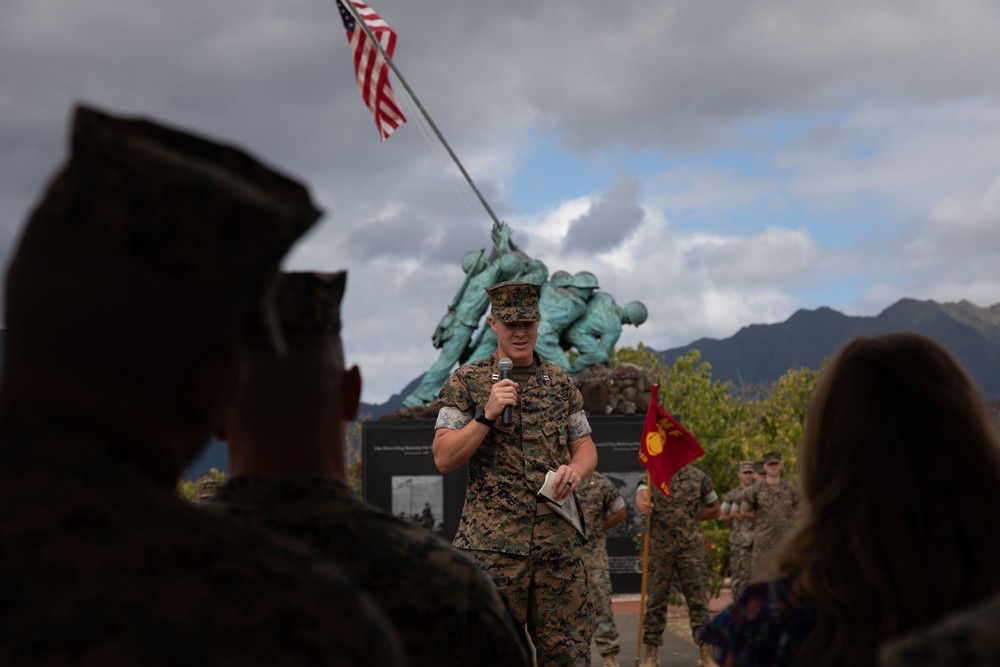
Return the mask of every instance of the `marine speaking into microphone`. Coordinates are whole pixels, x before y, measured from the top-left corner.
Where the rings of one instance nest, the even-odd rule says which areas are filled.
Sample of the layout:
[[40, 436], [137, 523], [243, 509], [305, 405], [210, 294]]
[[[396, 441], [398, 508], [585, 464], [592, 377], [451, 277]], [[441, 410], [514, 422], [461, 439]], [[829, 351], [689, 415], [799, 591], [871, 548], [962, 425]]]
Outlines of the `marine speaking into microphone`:
[[[504, 357], [499, 360], [498, 365], [500, 378], [501, 380], [510, 379], [513, 368], [513, 362], [508, 358]], [[506, 405], [503, 410], [501, 422], [503, 426], [510, 426], [512, 423], [512, 405]]]
[[[528, 624], [539, 665], [590, 665], [591, 623], [581, 622], [580, 610], [588, 606], [588, 581], [583, 554], [583, 537], [573, 492], [594, 469], [598, 458], [580, 391], [567, 371], [542, 359], [535, 351], [540, 317], [538, 302], [541, 286], [525, 282], [503, 282], [487, 287], [492, 309], [487, 321], [497, 336], [497, 349], [491, 355], [456, 369], [437, 395], [440, 403], [432, 449], [436, 467], [444, 474], [467, 463], [467, 493], [454, 545], [467, 551], [493, 581], [506, 600], [518, 625]], [[544, 485], [552, 504], [538, 493]]]

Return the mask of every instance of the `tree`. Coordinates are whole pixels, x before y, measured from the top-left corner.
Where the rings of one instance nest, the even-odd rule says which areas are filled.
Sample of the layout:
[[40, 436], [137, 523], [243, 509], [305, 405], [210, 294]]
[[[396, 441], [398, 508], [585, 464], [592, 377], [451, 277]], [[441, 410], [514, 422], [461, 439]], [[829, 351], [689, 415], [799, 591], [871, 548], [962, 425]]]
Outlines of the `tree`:
[[712, 381], [711, 365], [702, 359], [697, 349], [675, 360], [672, 367], [666, 368], [655, 353], [640, 343], [635, 347], [616, 348], [611, 359], [615, 363], [633, 363], [654, 371], [660, 386], [660, 396], [664, 409], [681, 422], [705, 450], [705, 455], [695, 464], [709, 474], [718, 489], [727, 489], [738, 485], [736, 463], [741, 460], [759, 460], [766, 452], [775, 451], [783, 455], [787, 476], [794, 480], [798, 447], [809, 400], [821, 371], [805, 368], [791, 369], [775, 382], [768, 385], [734, 388], [731, 382]]

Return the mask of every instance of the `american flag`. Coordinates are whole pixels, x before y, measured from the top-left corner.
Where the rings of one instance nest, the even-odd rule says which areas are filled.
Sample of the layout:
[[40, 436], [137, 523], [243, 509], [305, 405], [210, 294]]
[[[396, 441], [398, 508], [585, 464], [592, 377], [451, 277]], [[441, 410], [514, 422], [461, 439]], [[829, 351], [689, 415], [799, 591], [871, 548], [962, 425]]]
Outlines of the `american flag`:
[[382, 141], [406, 121], [390, 85], [388, 64], [364, 30], [357, 27], [355, 16], [344, 6], [343, 2], [350, 1], [357, 15], [363, 20], [390, 58], [394, 53], [396, 34], [368, 5], [358, 0], [336, 0], [352, 51], [357, 84], [365, 103], [372, 113]]

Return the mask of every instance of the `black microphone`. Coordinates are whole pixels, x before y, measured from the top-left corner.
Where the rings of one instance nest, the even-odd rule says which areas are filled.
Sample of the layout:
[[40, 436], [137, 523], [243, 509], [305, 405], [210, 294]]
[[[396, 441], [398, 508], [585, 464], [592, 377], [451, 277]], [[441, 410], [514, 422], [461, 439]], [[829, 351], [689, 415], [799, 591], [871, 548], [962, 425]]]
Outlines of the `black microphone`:
[[[513, 362], [508, 358], [501, 358], [498, 363], [498, 367], [500, 371], [500, 376], [501, 380], [506, 379], [510, 379], [513, 367]], [[508, 405], [504, 409], [502, 413], [502, 426], [510, 426], [512, 423], [512, 406]]]

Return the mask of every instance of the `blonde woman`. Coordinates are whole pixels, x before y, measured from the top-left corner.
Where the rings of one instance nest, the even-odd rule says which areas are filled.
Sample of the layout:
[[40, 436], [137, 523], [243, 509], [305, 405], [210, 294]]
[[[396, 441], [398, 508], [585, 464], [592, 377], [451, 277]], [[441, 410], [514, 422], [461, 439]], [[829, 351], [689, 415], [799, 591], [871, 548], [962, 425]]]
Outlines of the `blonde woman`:
[[1000, 440], [979, 393], [953, 357], [929, 338], [913, 334], [900, 333], [852, 340], [833, 358], [811, 401], [799, 455], [799, 477], [807, 509], [797, 527], [755, 574], [759, 578], [734, 605], [703, 627], [699, 636], [710, 644], [721, 665], [838, 665], [872, 663], [882, 643], [899, 634], [913, 631], [948, 613], [1000, 593], [1000, 515], [990, 502], [1000, 488]]

